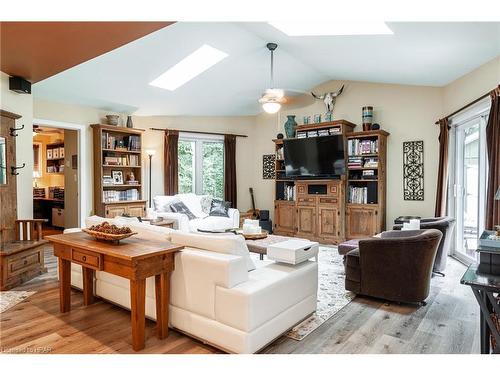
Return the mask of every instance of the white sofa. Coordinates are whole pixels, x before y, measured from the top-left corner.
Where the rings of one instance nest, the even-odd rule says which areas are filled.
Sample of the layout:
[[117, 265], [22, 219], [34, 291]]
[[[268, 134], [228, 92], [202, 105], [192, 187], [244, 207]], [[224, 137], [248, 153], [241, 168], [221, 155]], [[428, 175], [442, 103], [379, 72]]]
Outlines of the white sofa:
[[[147, 224], [126, 222], [138, 233], [138, 237], [149, 238], [153, 235], [186, 246], [175, 257], [175, 269], [171, 277], [170, 326], [175, 328], [225, 351], [235, 353], [253, 353], [258, 351], [316, 310], [318, 279], [318, 267], [316, 262], [309, 261], [293, 266], [266, 261], [252, 260], [243, 238], [239, 236], [221, 236], [184, 233], [166, 228], [151, 226]], [[95, 294], [128, 309], [130, 304], [129, 281], [120, 277], [97, 271], [95, 281]], [[156, 319], [154, 283], [154, 278], [148, 278], [146, 284], [146, 316], [151, 319]], [[82, 284], [81, 267], [72, 263], [72, 285], [81, 288]], [[87, 226], [105, 220], [97, 217], [88, 218]], [[124, 224], [120, 219], [115, 219], [117, 224]]]
[[[202, 198], [208, 196], [202, 196], [191, 193], [179, 194], [172, 196], [157, 196], [153, 198], [154, 208], [154, 214], [159, 217], [175, 220], [174, 228], [184, 232], [198, 232], [198, 229], [211, 231], [231, 229], [239, 227], [239, 210], [230, 208], [228, 212], [228, 217], [214, 216], [209, 216], [207, 209], [203, 210], [201, 203]], [[184, 214], [172, 212], [169, 205], [177, 201], [182, 201], [197, 218], [189, 220], [188, 216]]]

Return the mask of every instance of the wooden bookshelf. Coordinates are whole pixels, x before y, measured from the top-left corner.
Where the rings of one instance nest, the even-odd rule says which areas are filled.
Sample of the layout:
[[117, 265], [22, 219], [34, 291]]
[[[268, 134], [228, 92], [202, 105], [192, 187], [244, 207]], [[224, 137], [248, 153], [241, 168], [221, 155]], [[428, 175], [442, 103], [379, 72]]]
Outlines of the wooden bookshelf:
[[[386, 158], [388, 133], [382, 130], [355, 132], [347, 134], [347, 185], [346, 194], [347, 198], [346, 211], [346, 237], [349, 239], [370, 237], [385, 230], [386, 212], [386, 170], [387, 162]], [[377, 160], [377, 165], [366, 166], [366, 162]], [[376, 145], [376, 149], [370, 149], [370, 146]], [[369, 179], [364, 173], [371, 173]], [[358, 165], [352, 166], [353, 159]]]
[[[142, 135], [145, 130], [98, 124], [92, 124], [93, 131], [94, 153], [94, 214], [109, 218], [126, 214], [132, 216], [145, 216], [146, 210], [146, 201], [143, 197], [142, 186]], [[123, 176], [123, 182], [119, 184], [104, 183], [104, 176], [112, 176], [112, 171], [120, 171]], [[132, 173], [137, 184], [129, 184], [127, 179]], [[119, 164], [108, 164], [112, 161]], [[111, 193], [116, 196], [111, 198]]]

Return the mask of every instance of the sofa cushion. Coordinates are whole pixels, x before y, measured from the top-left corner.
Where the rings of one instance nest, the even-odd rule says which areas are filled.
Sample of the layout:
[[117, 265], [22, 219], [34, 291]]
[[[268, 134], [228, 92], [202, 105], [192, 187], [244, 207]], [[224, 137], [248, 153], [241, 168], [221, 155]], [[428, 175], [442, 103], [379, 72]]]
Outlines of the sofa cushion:
[[252, 260], [246, 243], [242, 236], [232, 235], [214, 235], [204, 234], [188, 233], [177, 231], [173, 231], [170, 236], [170, 239], [172, 243], [188, 247], [191, 247], [204, 250], [240, 256], [244, 258], [246, 262], [248, 271], [255, 269], [255, 265]]
[[176, 202], [180, 201], [178, 197], [174, 196], [155, 196], [153, 199], [155, 211], [160, 212], [171, 212], [171, 210], [170, 205]]
[[209, 214], [210, 216], [214, 216], [229, 217], [228, 213], [229, 209], [231, 206], [231, 202], [220, 200], [222, 199], [213, 199], [211, 205], [210, 213]]
[[183, 194], [177, 194], [176, 197], [187, 206], [190, 211], [198, 218], [202, 218], [207, 216], [208, 215], [203, 212], [202, 207], [200, 202], [202, 197], [193, 193], [185, 193]]
[[182, 201], [178, 201], [180, 202], [172, 203], [170, 207], [173, 212], [179, 213], [183, 214], [187, 216], [189, 220], [192, 220], [196, 218], [196, 217]]
[[211, 209], [211, 205], [213, 198], [211, 195], [204, 195], [200, 196], [200, 202], [201, 208], [204, 214], [209, 215]]
[[216, 290], [215, 306], [216, 320], [242, 331], [252, 331], [298, 303], [312, 296], [316, 297], [318, 281], [318, 262], [308, 261], [294, 266], [268, 261], [261, 266], [249, 273], [249, 280], [230, 289], [218, 286]]

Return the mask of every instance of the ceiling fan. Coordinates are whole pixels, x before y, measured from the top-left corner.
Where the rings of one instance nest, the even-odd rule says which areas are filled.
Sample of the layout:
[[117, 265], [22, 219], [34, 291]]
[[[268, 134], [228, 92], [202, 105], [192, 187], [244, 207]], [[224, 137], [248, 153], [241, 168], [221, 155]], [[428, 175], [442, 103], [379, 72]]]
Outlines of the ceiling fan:
[[39, 125], [34, 124], [33, 127], [33, 136], [35, 136], [37, 134], [42, 133], [48, 135], [58, 134], [62, 134], [62, 131], [58, 129], [44, 128]]
[[271, 56], [270, 63], [270, 88], [266, 89], [259, 100], [258, 100], [262, 107], [264, 111], [270, 114], [277, 113], [281, 108], [282, 104], [289, 103], [290, 101], [290, 96], [292, 93], [299, 94], [308, 94], [304, 91], [300, 90], [288, 90], [276, 88], [274, 86], [274, 52], [278, 46], [276, 43], [267, 43], [266, 47], [267, 47], [270, 52]]

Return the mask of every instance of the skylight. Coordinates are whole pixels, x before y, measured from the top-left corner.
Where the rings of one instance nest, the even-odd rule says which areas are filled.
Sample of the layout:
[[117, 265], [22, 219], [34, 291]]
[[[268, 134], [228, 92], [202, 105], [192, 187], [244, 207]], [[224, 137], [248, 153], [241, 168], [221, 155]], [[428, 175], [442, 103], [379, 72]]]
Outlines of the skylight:
[[228, 54], [206, 44], [201, 47], [186, 57], [150, 83], [150, 85], [173, 91], [186, 83], [216, 64], [228, 56]]
[[269, 22], [270, 25], [281, 31], [289, 36], [326, 36], [349, 35], [376, 35], [393, 34], [392, 30], [382, 21], [339, 21], [333, 20], [331, 21], [275, 21]]

